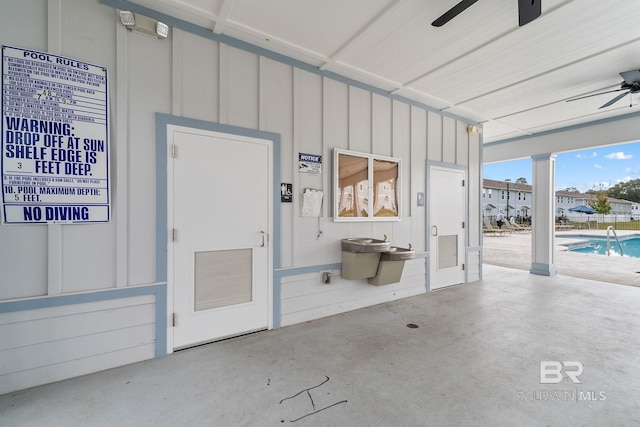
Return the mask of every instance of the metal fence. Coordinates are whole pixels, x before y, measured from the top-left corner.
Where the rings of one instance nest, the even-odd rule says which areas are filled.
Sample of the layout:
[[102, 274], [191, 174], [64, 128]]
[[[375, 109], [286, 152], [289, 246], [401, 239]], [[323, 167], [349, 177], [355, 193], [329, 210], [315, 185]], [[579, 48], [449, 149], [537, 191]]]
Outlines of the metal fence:
[[[609, 226], [613, 226], [617, 230], [635, 230], [640, 231], [640, 217], [635, 218], [629, 215], [608, 215], [594, 214], [590, 215], [583, 214], [567, 216], [556, 217], [556, 225], [570, 225], [577, 229], [600, 229], [604, 230]], [[527, 218], [513, 217], [516, 223], [524, 225], [531, 225], [531, 217]], [[492, 224], [496, 224], [496, 215], [492, 215], [488, 216]]]

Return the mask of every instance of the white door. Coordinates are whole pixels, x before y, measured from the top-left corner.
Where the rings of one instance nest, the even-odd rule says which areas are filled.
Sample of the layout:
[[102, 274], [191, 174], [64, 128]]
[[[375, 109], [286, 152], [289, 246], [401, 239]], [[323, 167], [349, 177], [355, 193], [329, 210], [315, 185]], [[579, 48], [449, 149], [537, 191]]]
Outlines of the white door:
[[430, 290], [464, 282], [464, 270], [465, 230], [464, 226], [466, 205], [465, 188], [465, 172], [457, 169], [450, 169], [432, 165], [429, 170], [429, 183], [430, 199], [429, 214], [430, 222], [429, 226], [430, 234]]
[[269, 234], [271, 230], [270, 208], [272, 201], [270, 141], [186, 128], [170, 126], [168, 130], [169, 146], [174, 145], [174, 157], [169, 163], [168, 225], [172, 227], [169, 248], [169, 280], [173, 290], [173, 304], [175, 324], [173, 331], [173, 347], [177, 349], [267, 328], [269, 324], [270, 252]]

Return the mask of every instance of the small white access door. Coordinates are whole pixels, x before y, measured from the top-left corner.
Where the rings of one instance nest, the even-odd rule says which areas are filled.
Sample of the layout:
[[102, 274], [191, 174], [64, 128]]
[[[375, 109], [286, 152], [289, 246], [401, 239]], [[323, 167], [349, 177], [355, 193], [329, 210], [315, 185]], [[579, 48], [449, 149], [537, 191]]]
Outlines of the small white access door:
[[271, 209], [272, 199], [271, 141], [188, 128], [168, 126], [168, 141], [170, 160], [168, 164], [168, 222], [170, 229], [168, 278], [173, 290], [173, 308], [175, 323], [173, 330], [173, 348], [177, 349], [268, 328], [270, 311], [269, 300], [271, 281], [270, 274], [271, 246], [269, 236], [272, 229]]
[[429, 208], [430, 274], [430, 289], [432, 290], [464, 282], [464, 271], [465, 229], [464, 225], [466, 204], [465, 187], [465, 178], [466, 174], [463, 170], [453, 169], [431, 165], [429, 169], [429, 184], [430, 204]]

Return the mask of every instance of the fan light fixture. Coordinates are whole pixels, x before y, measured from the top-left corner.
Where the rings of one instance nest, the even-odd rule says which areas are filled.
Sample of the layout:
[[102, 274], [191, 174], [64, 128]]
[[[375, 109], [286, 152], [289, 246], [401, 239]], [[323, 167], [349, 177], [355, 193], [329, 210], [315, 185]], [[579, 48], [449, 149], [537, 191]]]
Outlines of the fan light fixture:
[[123, 25], [129, 29], [135, 31], [159, 38], [167, 38], [169, 33], [169, 29], [168, 25], [145, 16], [128, 11], [119, 11], [120, 18]]

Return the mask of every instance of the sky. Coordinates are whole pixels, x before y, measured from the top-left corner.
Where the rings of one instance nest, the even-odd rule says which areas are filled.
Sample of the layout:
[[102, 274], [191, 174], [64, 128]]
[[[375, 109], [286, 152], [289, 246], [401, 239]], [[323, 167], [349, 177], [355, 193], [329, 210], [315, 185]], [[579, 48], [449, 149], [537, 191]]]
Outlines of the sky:
[[[574, 187], [581, 192], [585, 192], [591, 189], [598, 190], [605, 190], [619, 183], [640, 178], [640, 143], [617, 145], [571, 152], [559, 153], [556, 160], [556, 191]], [[521, 177], [526, 178], [528, 184], [532, 184], [532, 159], [523, 159], [512, 161], [489, 164], [485, 164], [483, 168], [484, 178], [502, 181], [509, 179], [515, 181]]]

